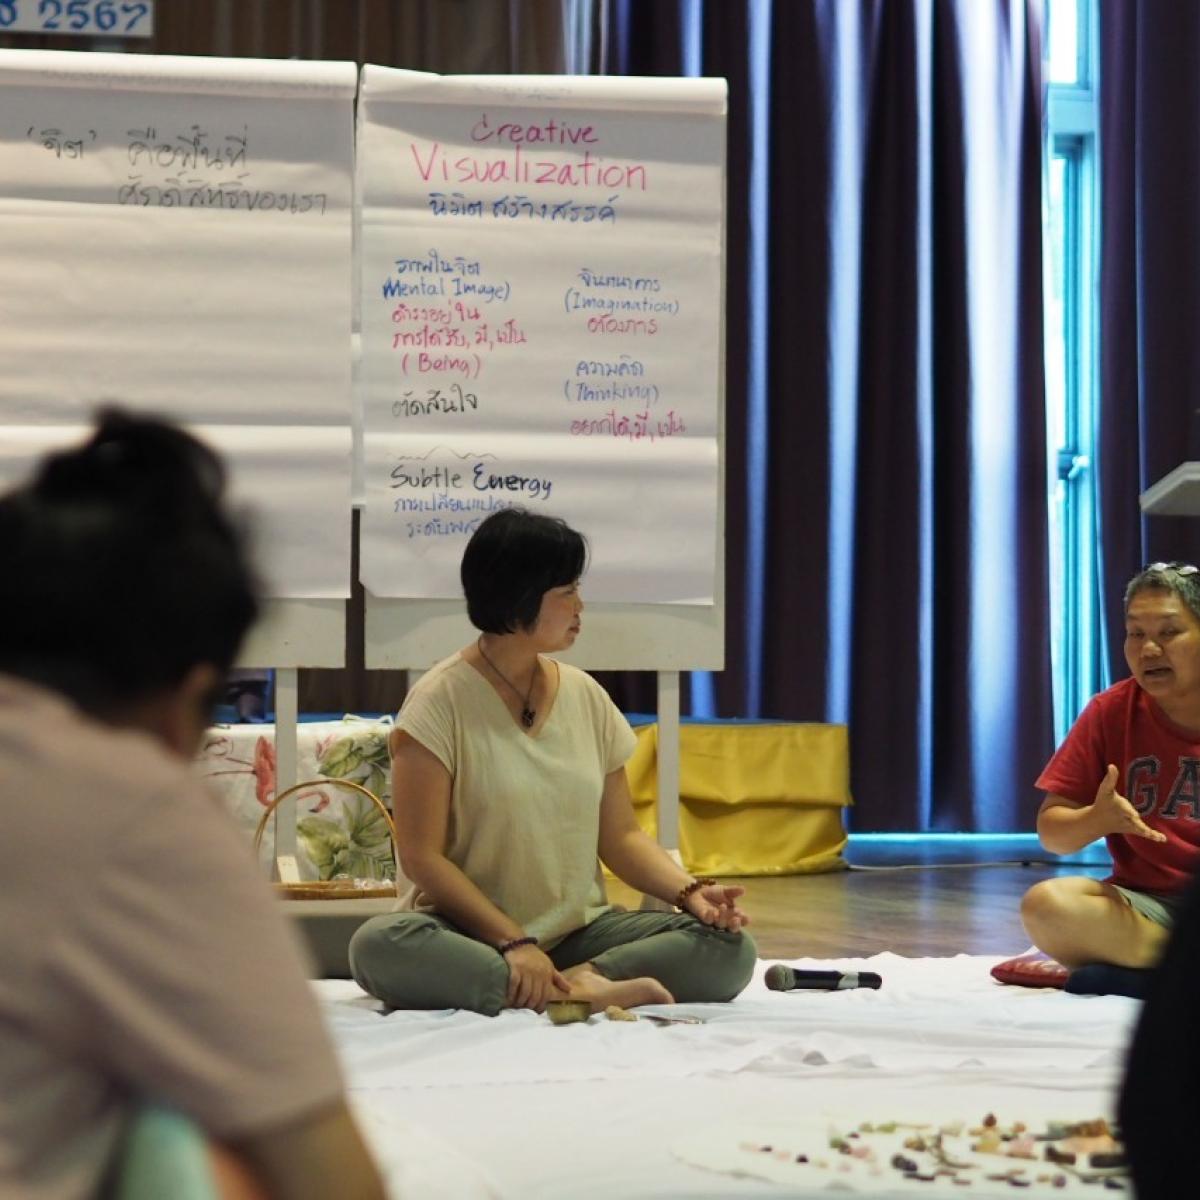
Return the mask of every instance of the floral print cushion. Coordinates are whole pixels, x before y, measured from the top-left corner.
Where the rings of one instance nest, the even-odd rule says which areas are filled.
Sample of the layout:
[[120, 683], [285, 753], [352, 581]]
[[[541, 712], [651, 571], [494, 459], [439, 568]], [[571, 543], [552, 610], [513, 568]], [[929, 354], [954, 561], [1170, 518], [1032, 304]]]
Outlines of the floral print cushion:
[[379, 808], [362, 795], [350, 795], [342, 802], [341, 811], [336, 816], [312, 814], [297, 821], [298, 841], [317, 870], [317, 879], [324, 880], [339, 878], [395, 879], [395, 869], [390, 832]]
[[[314, 781], [284, 802], [296, 804], [298, 865], [302, 879], [332, 879], [341, 875], [357, 878], [394, 879], [395, 868], [387, 825], [378, 808], [362, 795], [338, 786], [321, 786], [320, 777], [349, 780], [370, 790], [390, 807], [388, 739], [392, 725], [390, 718], [371, 720], [346, 715], [341, 721], [299, 724], [297, 779]], [[251, 839], [263, 811], [276, 795], [276, 762], [273, 727], [260, 725], [214, 727], [207, 732], [196, 767]], [[274, 854], [270, 826], [259, 850], [259, 859], [268, 869]]]

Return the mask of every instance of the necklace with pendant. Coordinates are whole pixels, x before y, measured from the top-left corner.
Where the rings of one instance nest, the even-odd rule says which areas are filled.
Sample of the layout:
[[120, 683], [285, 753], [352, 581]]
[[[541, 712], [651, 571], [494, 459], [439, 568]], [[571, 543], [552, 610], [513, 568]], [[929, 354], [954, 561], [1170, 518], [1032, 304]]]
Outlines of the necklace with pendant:
[[504, 675], [485, 652], [481, 636], [477, 641], [477, 647], [481, 656], [496, 675], [521, 700], [522, 704], [520, 719], [522, 726], [527, 729], [531, 728], [536, 718], [536, 711], [530, 707], [530, 699], [538, 674], [537, 663], [531, 677], [529, 686], [523, 696], [519, 689]]

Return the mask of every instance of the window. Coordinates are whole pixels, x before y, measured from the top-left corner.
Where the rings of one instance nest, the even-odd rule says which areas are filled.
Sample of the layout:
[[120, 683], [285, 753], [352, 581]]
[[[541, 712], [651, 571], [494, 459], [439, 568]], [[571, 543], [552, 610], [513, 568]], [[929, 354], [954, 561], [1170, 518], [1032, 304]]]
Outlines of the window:
[[1052, 640], [1056, 738], [1060, 740], [1089, 697], [1105, 685], [1094, 474], [1097, 395], [1096, 293], [1098, 276], [1097, 147], [1095, 0], [1044, 0], [1044, 46], [1047, 89], [1047, 140], [1044, 157], [1045, 357], [1048, 447], [1052, 471], [1050, 495]]

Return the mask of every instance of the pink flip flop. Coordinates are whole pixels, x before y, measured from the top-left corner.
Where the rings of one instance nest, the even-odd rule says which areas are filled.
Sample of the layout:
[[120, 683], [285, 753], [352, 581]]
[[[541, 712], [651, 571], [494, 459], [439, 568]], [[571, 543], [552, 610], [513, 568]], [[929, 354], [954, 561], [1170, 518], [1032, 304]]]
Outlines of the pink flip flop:
[[1069, 975], [1068, 969], [1055, 960], [1040, 952], [1032, 952], [1000, 962], [990, 970], [992, 977], [1002, 984], [1039, 988], [1063, 988]]

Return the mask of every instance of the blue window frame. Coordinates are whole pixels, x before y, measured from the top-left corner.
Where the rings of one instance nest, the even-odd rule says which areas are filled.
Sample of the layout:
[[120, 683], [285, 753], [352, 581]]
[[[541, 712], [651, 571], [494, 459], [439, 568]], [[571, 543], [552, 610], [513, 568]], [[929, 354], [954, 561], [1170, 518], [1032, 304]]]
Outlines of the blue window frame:
[[1044, 159], [1045, 356], [1048, 446], [1051, 468], [1050, 492], [1052, 643], [1056, 735], [1060, 740], [1089, 697], [1106, 684], [1099, 576], [1095, 462], [1095, 437], [1098, 401], [1096, 316], [1098, 276], [1097, 139], [1096, 0], [1044, 0], [1043, 19], [1047, 112], [1047, 134]]

